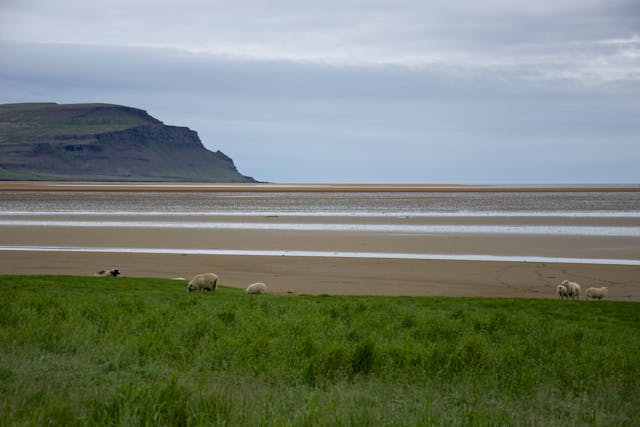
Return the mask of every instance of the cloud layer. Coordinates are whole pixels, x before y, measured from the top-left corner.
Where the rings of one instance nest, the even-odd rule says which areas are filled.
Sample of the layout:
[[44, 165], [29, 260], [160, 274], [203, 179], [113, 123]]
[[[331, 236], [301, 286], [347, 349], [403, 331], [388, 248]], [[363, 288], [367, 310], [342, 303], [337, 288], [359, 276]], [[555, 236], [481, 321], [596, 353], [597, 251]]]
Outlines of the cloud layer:
[[485, 2], [362, 1], [314, 2], [253, 0], [236, 2], [184, 1], [125, 2], [117, 0], [101, 6], [83, 1], [9, 1], [0, 6], [0, 102], [49, 100], [59, 102], [113, 102], [143, 108], [167, 123], [188, 126], [198, 131], [205, 144], [233, 156], [242, 171], [263, 180], [282, 181], [497, 182], [640, 182], [640, 125], [637, 118], [640, 107], [640, 6], [635, 1], [548, 1], [530, 2], [493, 0]]

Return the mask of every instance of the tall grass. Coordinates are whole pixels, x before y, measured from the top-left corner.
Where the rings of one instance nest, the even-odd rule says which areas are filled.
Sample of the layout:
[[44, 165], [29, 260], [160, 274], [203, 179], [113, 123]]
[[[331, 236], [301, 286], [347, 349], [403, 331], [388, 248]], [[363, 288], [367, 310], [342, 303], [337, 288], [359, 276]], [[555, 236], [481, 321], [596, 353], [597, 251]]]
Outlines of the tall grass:
[[187, 293], [185, 283], [155, 279], [31, 276], [0, 276], [0, 425], [448, 425], [638, 425], [640, 421], [640, 307], [639, 303], [506, 299], [305, 296], [276, 295], [248, 296], [238, 289], [222, 287], [214, 293]]

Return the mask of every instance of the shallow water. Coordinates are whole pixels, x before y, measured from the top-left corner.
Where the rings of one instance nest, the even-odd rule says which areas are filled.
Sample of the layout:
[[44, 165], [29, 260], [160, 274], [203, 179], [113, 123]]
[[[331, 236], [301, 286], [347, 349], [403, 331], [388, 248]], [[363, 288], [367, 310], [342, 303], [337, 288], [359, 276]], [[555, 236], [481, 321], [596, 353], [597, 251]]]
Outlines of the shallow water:
[[0, 220], [0, 226], [62, 227], [92, 227], [178, 229], [198, 229], [209, 230], [216, 229], [239, 230], [323, 231], [358, 232], [387, 233], [422, 234], [517, 234], [540, 235], [595, 236], [640, 237], [640, 227], [632, 226], [578, 226], [556, 225], [479, 225], [475, 224], [427, 225], [379, 224], [341, 223], [270, 223], [250, 222], [156, 221], [120, 221], [114, 220], [104, 221], [58, 220]]
[[404, 253], [376, 252], [315, 251], [285, 250], [239, 250], [205, 249], [164, 248], [83, 247], [62, 246], [0, 246], [0, 251], [49, 252], [78, 252], [101, 253], [132, 253], [155, 254], [204, 255], [245, 256], [272, 256], [295, 257], [346, 258], [397, 259], [430, 260], [479, 261], [508, 262], [543, 262], [567, 264], [600, 264], [617, 265], [640, 266], [640, 260], [622, 259], [592, 258], [551, 257], [539, 256], [521, 256], [462, 254]]
[[[430, 193], [396, 192], [382, 193], [321, 193], [171, 192], [0, 192], [0, 226], [62, 227], [177, 228], [329, 231], [432, 234], [461, 233], [488, 234], [542, 234], [640, 237], [640, 192], [582, 192]], [[367, 219], [386, 219], [384, 224], [366, 223]], [[577, 219], [600, 220], [586, 223]], [[418, 223], [408, 223], [406, 219], [416, 219]], [[270, 223], [255, 220], [270, 218]], [[445, 225], [437, 220], [448, 220]], [[545, 219], [544, 225], [536, 219]]]
[[[151, 253], [257, 254], [256, 248], [261, 255], [419, 258], [424, 259], [497, 260], [559, 262], [615, 263], [635, 264], [640, 257], [640, 192], [419, 192], [346, 193], [324, 192], [280, 192], [258, 193], [234, 192], [110, 192], [42, 191], [14, 192], [0, 192], [0, 251], [109, 251], [111, 245], [123, 245], [118, 251], [144, 251]], [[182, 248], [173, 250], [172, 230], [195, 230], [204, 236], [199, 238], [201, 249], [196, 249], [196, 240], [181, 244]], [[108, 228], [123, 239], [106, 242], [91, 230]], [[203, 247], [201, 242], [218, 242], [221, 230], [227, 230], [228, 245]], [[467, 236], [480, 236], [481, 242], [473, 247], [475, 252], [466, 256], [468, 240]], [[334, 239], [318, 250], [319, 240], [329, 234], [340, 237], [341, 248]], [[296, 247], [276, 233], [282, 231], [298, 238]], [[138, 238], [126, 238], [133, 229], [145, 232]], [[251, 233], [251, 238], [241, 240], [235, 236], [242, 232]], [[509, 242], [498, 241], [494, 236], [509, 236]], [[359, 247], [367, 247], [371, 252], [358, 252]], [[152, 239], [159, 247], [146, 247]], [[24, 233], [30, 233], [30, 241], [25, 240]], [[72, 234], [77, 243], [70, 243]], [[389, 249], [392, 239], [395, 246]]]
[[320, 192], [309, 193], [299, 192], [293, 193], [197, 192], [0, 192], [0, 213], [61, 213], [140, 214], [149, 213], [186, 214], [307, 215], [453, 215], [599, 215], [608, 216], [615, 215], [640, 216], [640, 192], [507, 192], [485, 193], [463, 192], [439, 193], [420, 192], [346, 193]]

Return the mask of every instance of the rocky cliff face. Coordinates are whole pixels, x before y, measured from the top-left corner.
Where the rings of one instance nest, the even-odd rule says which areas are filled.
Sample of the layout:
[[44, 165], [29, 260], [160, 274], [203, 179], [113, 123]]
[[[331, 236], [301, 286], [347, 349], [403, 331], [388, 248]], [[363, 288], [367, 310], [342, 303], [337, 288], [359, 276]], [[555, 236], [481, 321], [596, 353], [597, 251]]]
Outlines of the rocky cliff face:
[[253, 182], [252, 178], [240, 174], [231, 159], [220, 151], [212, 152], [206, 149], [199, 139], [197, 133], [185, 127], [168, 126], [139, 109], [109, 104], [0, 104], [0, 179], [31, 180], [111, 180], [136, 181]]

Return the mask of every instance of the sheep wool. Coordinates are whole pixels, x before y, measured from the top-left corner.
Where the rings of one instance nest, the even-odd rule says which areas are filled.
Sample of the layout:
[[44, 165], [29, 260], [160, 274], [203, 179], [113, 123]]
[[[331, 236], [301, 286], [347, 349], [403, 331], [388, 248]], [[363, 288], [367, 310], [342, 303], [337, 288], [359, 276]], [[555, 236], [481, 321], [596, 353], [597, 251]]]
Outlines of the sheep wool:
[[580, 295], [581, 291], [581, 287], [578, 283], [569, 281], [570, 280], [564, 280], [561, 284], [566, 286], [569, 299], [575, 299], [577, 300]]
[[246, 293], [249, 294], [265, 294], [267, 291], [267, 286], [263, 283], [257, 282], [259, 283], [254, 283], [250, 285], [246, 288]]
[[557, 286], [556, 292], [558, 296], [562, 299], [566, 299], [569, 297], [567, 287], [564, 285], [561, 284]]
[[600, 300], [607, 296], [608, 291], [608, 287], [603, 287], [597, 288], [591, 287], [585, 290], [585, 299], [595, 299]]
[[202, 273], [194, 276], [189, 283], [188, 288], [188, 292], [200, 290], [209, 291], [215, 291], [217, 285], [218, 277], [215, 273]]

